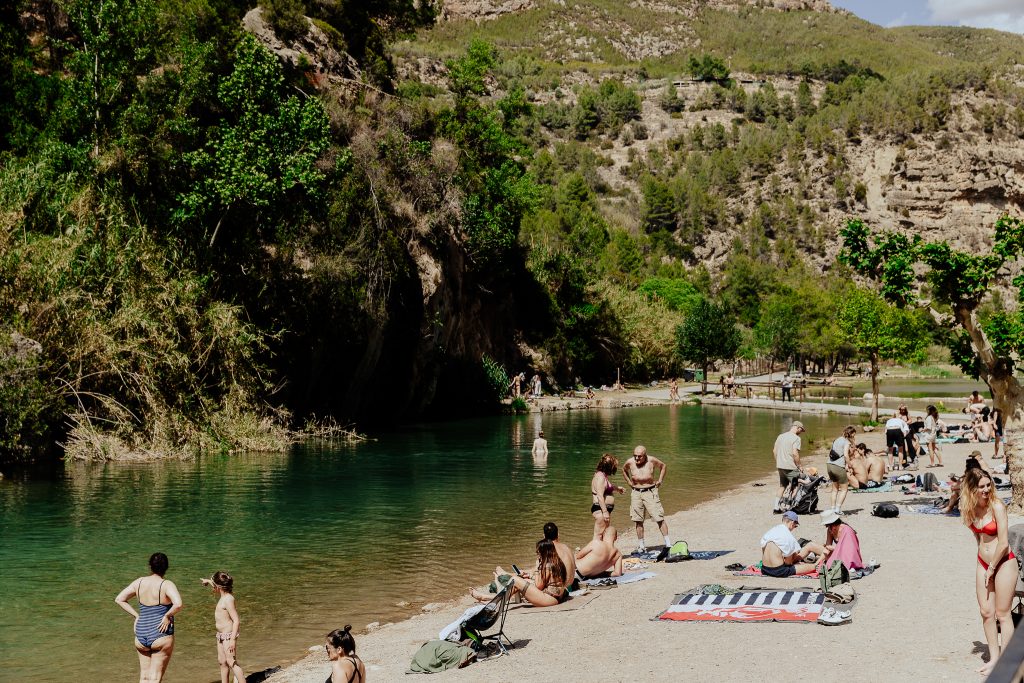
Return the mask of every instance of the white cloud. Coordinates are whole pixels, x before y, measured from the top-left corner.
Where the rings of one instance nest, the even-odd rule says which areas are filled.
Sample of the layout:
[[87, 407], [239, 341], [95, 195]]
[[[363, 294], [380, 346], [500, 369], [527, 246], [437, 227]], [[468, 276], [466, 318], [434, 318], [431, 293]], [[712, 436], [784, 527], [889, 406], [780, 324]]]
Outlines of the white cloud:
[[951, 23], [982, 28], [991, 28], [1024, 34], [1024, 4], [1019, 0], [927, 0], [933, 22], [945, 24]]

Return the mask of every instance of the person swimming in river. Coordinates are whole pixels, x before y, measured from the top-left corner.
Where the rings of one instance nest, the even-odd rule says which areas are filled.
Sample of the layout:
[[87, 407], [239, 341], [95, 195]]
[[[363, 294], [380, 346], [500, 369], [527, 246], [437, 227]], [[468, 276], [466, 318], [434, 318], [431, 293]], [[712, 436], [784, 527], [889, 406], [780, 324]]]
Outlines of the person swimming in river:
[[230, 683], [234, 677], [238, 682], [244, 683], [245, 677], [243, 670], [238, 663], [236, 653], [236, 644], [240, 629], [240, 621], [233, 592], [233, 577], [225, 572], [217, 571], [209, 578], [200, 578], [201, 584], [211, 588], [219, 598], [214, 611], [218, 658], [222, 683]]

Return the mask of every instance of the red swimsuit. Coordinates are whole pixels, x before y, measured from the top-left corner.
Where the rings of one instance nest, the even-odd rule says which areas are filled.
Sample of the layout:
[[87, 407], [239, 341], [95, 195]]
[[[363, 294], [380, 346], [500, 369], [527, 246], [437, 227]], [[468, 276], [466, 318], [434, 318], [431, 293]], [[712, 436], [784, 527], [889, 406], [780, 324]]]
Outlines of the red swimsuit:
[[[976, 534], [996, 535], [998, 532], [998, 525], [994, 519], [983, 527], [979, 528], [972, 524], [968, 527]], [[1011, 550], [998, 564], [997, 568], [1004, 562], [1010, 559], [1015, 559], [1015, 556]], [[979, 553], [978, 558], [979, 563], [987, 570], [989, 566], [981, 557]]]

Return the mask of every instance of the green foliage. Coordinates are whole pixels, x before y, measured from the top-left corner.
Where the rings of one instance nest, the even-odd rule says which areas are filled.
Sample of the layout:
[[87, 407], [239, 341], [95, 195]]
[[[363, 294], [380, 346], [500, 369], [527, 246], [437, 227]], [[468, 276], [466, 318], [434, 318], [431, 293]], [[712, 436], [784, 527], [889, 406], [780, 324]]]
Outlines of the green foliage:
[[709, 54], [705, 54], [700, 57], [691, 56], [689, 60], [688, 67], [689, 72], [694, 79], [702, 81], [708, 81], [723, 82], [728, 81], [730, 74], [729, 69], [724, 61]]
[[289, 42], [308, 33], [308, 23], [305, 15], [307, 11], [302, 0], [261, 0], [260, 5], [264, 11], [264, 16], [279, 38]]
[[776, 361], [787, 361], [796, 353], [798, 340], [799, 318], [797, 308], [794, 301], [782, 295], [774, 295], [761, 308], [760, 317], [753, 329], [755, 346], [765, 355]]
[[649, 297], [656, 297], [665, 303], [670, 309], [686, 314], [698, 303], [703, 300], [701, 294], [691, 282], [681, 278], [652, 277], [644, 280], [640, 285], [638, 290]]
[[[212, 247], [224, 215], [234, 207], [243, 205], [247, 208], [273, 207], [295, 188], [315, 196], [325, 176], [315, 163], [329, 145], [327, 117], [319, 100], [290, 96], [283, 98], [283, 74], [277, 59], [251, 36], [247, 36], [238, 44], [232, 73], [222, 80], [218, 89], [219, 100], [229, 115], [222, 125], [212, 130], [209, 141], [203, 148], [185, 157], [198, 178], [192, 190], [181, 196], [177, 219], [183, 222], [199, 221], [217, 215], [217, 224], [208, 238]], [[262, 227], [257, 223], [246, 227], [256, 233]]]
[[718, 359], [729, 361], [736, 357], [741, 341], [740, 333], [734, 321], [720, 305], [701, 297], [689, 310], [683, 323], [677, 328], [676, 339], [676, 349], [679, 356], [684, 361], [698, 365], [707, 373], [707, 369], [713, 361]]
[[627, 376], [638, 379], [644, 379], [675, 374], [678, 369], [678, 360], [674, 352], [675, 330], [684, 320], [682, 315], [660, 300], [648, 298], [644, 293], [602, 281], [595, 289], [596, 294], [607, 302], [611, 313], [614, 317], [624, 352], [622, 360], [622, 367]]
[[510, 381], [508, 376], [503, 366], [490, 357], [485, 354], [480, 358], [480, 363], [488, 382], [491, 393], [495, 402], [500, 402], [507, 394]]
[[638, 94], [619, 80], [610, 78], [602, 81], [597, 88], [585, 87], [580, 88], [577, 94], [577, 102], [569, 116], [573, 133], [579, 139], [584, 139], [593, 132], [602, 132], [614, 137], [618, 135], [624, 124], [640, 116], [641, 99]]
[[673, 232], [676, 228], [675, 201], [668, 187], [653, 176], [648, 176], [641, 182], [641, 188], [643, 199], [643, 228], [648, 233], [654, 233], [660, 231]]
[[849, 292], [840, 305], [837, 318], [840, 329], [848, 341], [863, 356], [871, 358], [874, 366], [881, 360], [905, 361], [919, 359], [929, 340], [927, 329], [921, 323], [920, 319], [905, 310], [888, 303], [878, 294], [862, 288], [856, 288]]

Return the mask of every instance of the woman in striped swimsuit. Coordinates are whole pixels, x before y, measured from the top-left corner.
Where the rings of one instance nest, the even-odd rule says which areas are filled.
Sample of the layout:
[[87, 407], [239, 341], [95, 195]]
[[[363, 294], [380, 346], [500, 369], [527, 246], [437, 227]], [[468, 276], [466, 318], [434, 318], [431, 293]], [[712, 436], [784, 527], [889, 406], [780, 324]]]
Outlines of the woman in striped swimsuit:
[[[153, 554], [148, 561], [152, 574], [137, 579], [124, 588], [115, 599], [115, 603], [135, 618], [135, 647], [139, 654], [140, 670], [140, 683], [160, 683], [172, 655], [174, 643], [174, 627], [173, 618], [183, 607], [182, 600], [175, 584], [164, 577], [169, 565], [167, 555], [158, 552]], [[139, 601], [138, 613], [127, 601], [137, 596]]]

